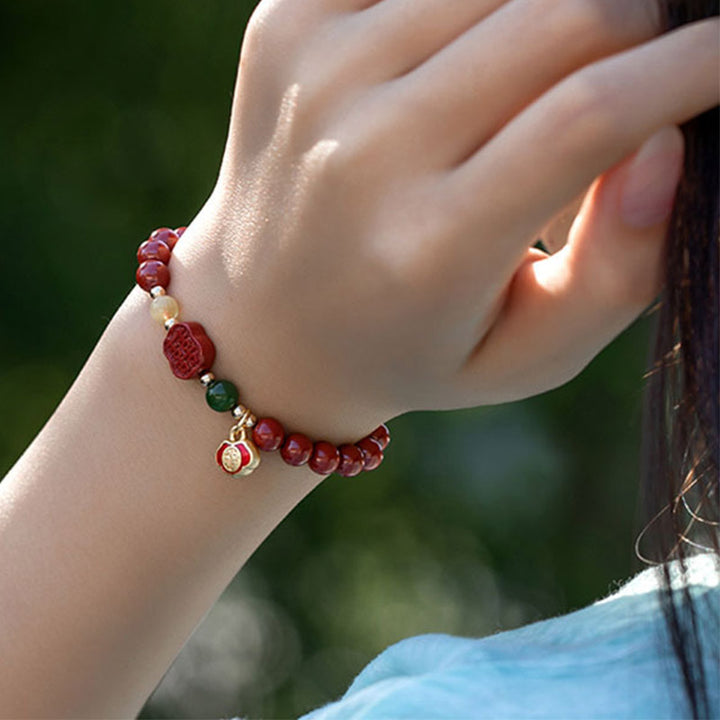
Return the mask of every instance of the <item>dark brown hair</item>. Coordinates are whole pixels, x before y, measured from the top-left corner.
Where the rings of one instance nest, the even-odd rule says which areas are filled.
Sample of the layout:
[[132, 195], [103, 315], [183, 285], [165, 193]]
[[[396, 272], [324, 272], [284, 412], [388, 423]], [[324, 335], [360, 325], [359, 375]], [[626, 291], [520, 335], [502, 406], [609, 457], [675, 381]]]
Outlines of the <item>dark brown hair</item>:
[[[645, 531], [638, 549], [643, 556], [662, 563], [661, 607], [692, 718], [708, 717], [712, 712], [708, 690], [708, 673], [717, 673], [717, 668], [706, 664], [708, 643], [715, 644], [720, 634], [720, 620], [711, 607], [703, 607], [702, 614], [685, 581], [688, 557], [703, 552], [718, 556], [720, 417], [718, 375], [719, 339], [718, 335], [719, 149], [718, 130], [720, 119], [717, 107], [687, 123], [683, 128], [686, 146], [685, 166], [666, 244], [666, 284], [657, 318], [653, 365], [647, 383], [644, 428], [643, 471], [641, 494]], [[718, 0], [664, 0], [660, 3], [666, 30], [690, 22], [718, 14]]]

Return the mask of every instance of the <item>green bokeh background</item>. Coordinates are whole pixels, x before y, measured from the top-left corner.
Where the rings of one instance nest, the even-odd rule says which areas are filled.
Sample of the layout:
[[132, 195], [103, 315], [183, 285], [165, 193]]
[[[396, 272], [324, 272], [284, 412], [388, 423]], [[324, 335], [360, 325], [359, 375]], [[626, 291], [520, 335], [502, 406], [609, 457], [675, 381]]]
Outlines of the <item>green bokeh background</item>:
[[[383, 468], [360, 481], [330, 478], [283, 523], [250, 561], [195, 633], [144, 709], [142, 717], [292, 717], [339, 696], [357, 672], [380, 650], [406, 636], [428, 632], [482, 635], [577, 608], [604, 594], [638, 567], [632, 552], [637, 481], [641, 393], [648, 333], [644, 319], [610, 346], [581, 377], [558, 391], [518, 404], [451, 413], [410, 415], [392, 422], [393, 444]], [[4, 474], [49, 417], [132, 284], [135, 248], [152, 227], [189, 222], [209, 194], [219, 167], [243, 29], [255, 3], [236, 0], [106, 0], [0, 1], [0, 67], [3, 111], [0, 116], [2, 282], [0, 286], [0, 474]]]

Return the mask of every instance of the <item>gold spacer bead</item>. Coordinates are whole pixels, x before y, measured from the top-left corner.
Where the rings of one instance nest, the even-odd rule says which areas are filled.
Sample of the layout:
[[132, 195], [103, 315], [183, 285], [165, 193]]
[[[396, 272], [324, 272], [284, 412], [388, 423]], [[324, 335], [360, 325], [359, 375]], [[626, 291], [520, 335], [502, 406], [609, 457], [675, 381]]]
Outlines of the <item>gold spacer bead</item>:
[[161, 286], [155, 286], [150, 290], [150, 294], [153, 299], [158, 297], [166, 295], [166, 289]]
[[178, 321], [177, 318], [168, 318], [164, 323], [164, 327], [166, 331], [171, 329]]
[[199, 379], [201, 383], [204, 387], [208, 387], [215, 379], [215, 375], [211, 372], [207, 372], [202, 374]]
[[249, 411], [246, 407], [241, 404], [237, 404], [232, 410], [233, 417], [239, 421], [238, 424], [251, 429], [257, 422], [256, 416]]

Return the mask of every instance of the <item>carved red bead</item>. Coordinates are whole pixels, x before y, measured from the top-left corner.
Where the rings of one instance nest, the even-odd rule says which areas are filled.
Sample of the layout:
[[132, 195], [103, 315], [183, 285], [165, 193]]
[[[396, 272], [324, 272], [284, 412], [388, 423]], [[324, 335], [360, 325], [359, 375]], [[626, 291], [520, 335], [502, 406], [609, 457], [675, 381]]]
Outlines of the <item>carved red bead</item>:
[[356, 476], [362, 472], [364, 468], [364, 456], [361, 450], [356, 445], [348, 444], [344, 444], [339, 447], [340, 459], [340, 463], [337, 470], [338, 474], [344, 477], [352, 477]]
[[308, 464], [311, 470], [320, 475], [329, 475], [336, 471], [340, 463], [340, 454], [337, 448], [331, 443], [324, 441], [317, 441], [314, 445], [312, 454]]
[[152, 232], [149, 238], [151, 240], [159, 240], [163, 242], [172, 250], [179, 239], [179, 235], [171, 229], [166, 227], [162, 227]]
[[181, 322], [173, 324], [167, 334], [163, 344], [163, 351], [175, 376], [181, 379], [189, 379], [197, 376], [202, 372], [210, 369], [215, 359], [215, 347], [202, 326], [195, 322]]
[[356, 443], [357, 447], [362, 451], [364, 458], [364, 471], [370, 471], [376, 469], [381, 463], [384, 456], [382, 448], [378, 442], [372, 438], [368, 436]]
[[136, 272], [136, 280], [138, 285], [144, 290], [148, 292], [154, 287], [159, 286], [165, 288], [169, 285], [170, 279], [170, 274], [166, 264], [157, 260], [150, 260], [141, 263]]
[[306, 464], [312, 455], [313, 448], [313, 444], [305, 435], [298, 433], [294, 433], [287, 437], [280, 452], [283, 459], [287, 464], [294, 466], [298, 466]]
[[157, 260], [166, 264], [170, 261], [171, 251], [167, 244], [160, 240], [147, 240], [138, 247], [137, 258], [139, 263], [151, 260]]
[[258, 448], [266, 452], [271, 452], [280, 448], [284, 441], [285, 433], [283, 426], [276, 420], [272, 418], [263, 418], [258, 420], [252, 431], [253, 441]]
[[177, 228], [176, 229], [175, 227], [174, 232], [178, 237], [179, 238], [183, 235], [187, 228], [186, 226], [182, 226]]
[[382, 424], [371, 433], [369, 437], [376, 441], [380, 446], [383, 451], [386, 449], [390, 441], [390, 435], [389, 430], [385, 424]]

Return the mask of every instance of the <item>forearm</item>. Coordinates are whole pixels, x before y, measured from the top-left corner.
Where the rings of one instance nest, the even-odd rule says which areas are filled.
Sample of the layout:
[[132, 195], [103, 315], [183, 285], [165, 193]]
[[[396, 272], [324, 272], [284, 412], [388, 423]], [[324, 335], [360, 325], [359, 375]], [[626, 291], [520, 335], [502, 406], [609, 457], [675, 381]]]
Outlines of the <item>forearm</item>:
[[264, 456], [260, 469], [247, 478], [230, 478], [214, 465], [214, 451], [228, 429], [228, 416], [219, 416], [207, 407], [200, 387], [174, 379], [161, 353], [162, 331], [149, 319], [146, 298], [137, 290], [123, 304], [58, 410], [0, 485], [0, 618], [0, 654], [5, 660], [0, 678], [0, 717], [130, 716], [136, 714], [199, 621], [259, 544], [320, 478], [305, 468], [288, 468], [276, 457]]

